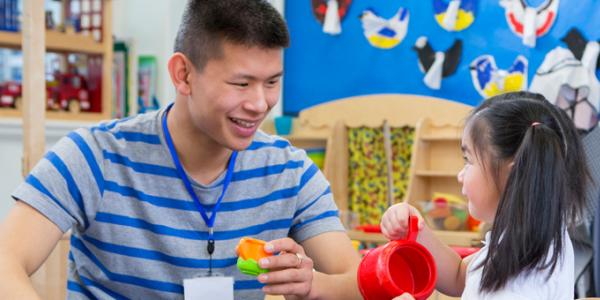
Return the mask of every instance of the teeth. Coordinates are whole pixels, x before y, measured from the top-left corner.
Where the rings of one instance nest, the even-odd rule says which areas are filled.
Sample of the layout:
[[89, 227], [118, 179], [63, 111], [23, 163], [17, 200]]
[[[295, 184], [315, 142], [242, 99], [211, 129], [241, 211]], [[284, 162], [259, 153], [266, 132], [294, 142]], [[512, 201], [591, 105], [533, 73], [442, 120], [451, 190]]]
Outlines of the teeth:
[[249, 122], [242, 120], [234, 118], [231, 118], [231, 120], [235, 122], [237, 124], [241, 126], [246, 128], [250, 128], [255, 126], [255, 122]]

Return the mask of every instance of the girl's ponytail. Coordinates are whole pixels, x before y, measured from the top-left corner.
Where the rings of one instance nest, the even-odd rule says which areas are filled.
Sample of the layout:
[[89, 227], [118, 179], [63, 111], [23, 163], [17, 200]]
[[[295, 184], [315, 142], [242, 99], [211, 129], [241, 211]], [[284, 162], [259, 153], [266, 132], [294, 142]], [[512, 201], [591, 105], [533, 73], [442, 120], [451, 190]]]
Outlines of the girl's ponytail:
[[[487, 256], [483, 263], [484, 269], [481, 284], [483, 290], [494, 291], [503, 287], [509, 279], [524, 271], [533, 270], [538, 267], [545, 268], [549, 267], [551, 273], [556, 265], [563, 245], [564, 223], [556, 220], [565, 220], [568, 204], [568, 188], [564, 182], [567, 171], [564, 154], [567, 150], [564, 146], [563, 138], [551, 128], [538, 121], [526, 128], [522, 141], [514, 156], [504, 191], [501, 196], [495, 218]], [[547, 249], [554, 249], [550, 254]]]
[[[525, 92], [518, 92], [500, 95], [489, 99], [473, 111], [468, 121], [470, 126], [469, 135], [476, 154], [493, 179], [501, 193], [488, 246], [488, 255], [479, 267], [483, 267], [480, 290], [484, 292], [493, 292], [505, 286], [508, 281], [522, 272], [549, 269], [549, 275], [559, 262], [565, 242], [567, 226], [580, 215], [585, 206], [585, 189], [591, 178], [588, 171], [583, 148], [574, 124], [562, 111], [545, 100], [541, 95]], [[509, 171], [501, 172], [508, 165]]]

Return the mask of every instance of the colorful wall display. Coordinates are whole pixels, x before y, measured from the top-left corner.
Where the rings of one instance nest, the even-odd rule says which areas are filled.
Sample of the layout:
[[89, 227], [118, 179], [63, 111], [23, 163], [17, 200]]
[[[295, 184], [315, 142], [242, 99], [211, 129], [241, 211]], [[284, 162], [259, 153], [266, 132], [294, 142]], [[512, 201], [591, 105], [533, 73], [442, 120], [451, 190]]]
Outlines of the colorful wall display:
[[535, 47], [537, 38], [542, 36], [549, 32], [557, 17], [559, 4], [559, 0], [545, 0], [540, 6], [529, 6], [525, 0], [501, 0], [500, 3], [505, 9], [505, 13], [506, 21], [513, 32], [517, 35], [522, 38], [523, 44], [529, 47]]
[[425, 74], [423, 81], [428, 88], [435, 89], [441, 89], [441, 79], [450, 76], [454, 74], [460, 62], [460, 58], [462, 53], [462, 40], [456, 40], [449, 49], [443, 52], [434, 50], [426, 37], [420, 37], [413, 48], [417, 53], [418, 57], [420, 70]]
[[[528, 61], [527, 77], [529, 83], [547, 53], [559, 45], [568, 46], [562, 39], [575, 26], [586, 39], [596, 41], [600, 39], [600, 0], [559, 1], [555, 21], [544, 36], [536, 37], [536, 46], [532, 48], [524, 45], [521, 38], [513, 32], [506, 20], [506, 11], [497, 0], [478, 0], [474, 12], [476, 17], [470, 26], [461, 31], [450, 32], [440, 26], [435, 16], [434, 1], [412, 0], [393, 1], [385, 0], [365, 1], [353, 1], [343, 21], [343, 32], [336, 36], [323, 34], [321, 24], [315, 21], [310, 1], [286, 1], [285, 12], [291, 35], [291, 47], [284, 52], [285, 66], [283, 97], [283, 110], [285, 114], [295, 115], [302, 109], [328, 101], [359, 95], [389, 93], [419, 94], [449, 99], [472, 105], [478, 104], [482, 98], [473, 84], [470, 63], [482, 55], [492, 55], [499, 69], [509, 69], [520, 54]], [[430, 89], [423, 81], [423, 74], [419, 68], [418, 54], [412, 48], [420, 36], [425, 36], [436, 51], [447, 49], [459, 38], [463, 42], [461, 59], [455, 73], [443, 79], [439, 90]], [[367, 8], [376, 11], [379, 17], [389, 20], [397, 13], [400, 5], [411, 13], [404, 40], [393, 48], [383, 49], [372, 46], [365, 37], [360, 17]], [[526, 0], [528, 6], [539, 7], [544, 5], [545, 0]], [[443, 0], [446, 4], [452, 0]]]
[[509, 69], [501, 69], [497, 67], [494, 56], [490, 55], [482, 55], [473, 60], [470, 65], [472, 81], [475, 88], [480, 95], [484, 98], [489, 98], [503, 93], [510, 92], [527, 90], [528, 84], [527, 76], [528, 70], [528, 60], [523, 56], [519, 54]]
[[311, 0], [312, 5], [313, 13], [316, 19], [322, 24], [323, 28], [322, 27], [323, 32], [332, 35], [337, 35], [342, 33], [341, 22], [343, 18], [344, 18], [348, 10], [352, 0]]
[[444, 0], [433, 0], [433, 6], [435, 15], [435, 19], [441, 27], [448, 31], [461, 31], [469, 27], [475, 21], [475, 13], [477, 0], [451, 0], [447, 2]]
[[598, 123], [598, 112], [600, 108], [600, 83], [595, 75], [596, 62], [600, 53], [600, 44], [596, 42], [588, 42], [583, 53], [583, 59], [578, 59], [568, 48], [557, 47], [548, 53], [533, 79], [529, 90], [542, 94], [552, 103], [563, 109], [573, 121], [578, 129], [585, 132], [591, 131]]
[[409, 20], [409, 11], [401, 6], [397, 11], [395, 15], [388, 19], [379, 16], [375, 10], [371, 8], [364, 10], [360, 16], [363, 29], [363, 34], [371, 45], [377, 48], [384, 49], [390, 49], [397, 46], [405, 37], [407, 32]]

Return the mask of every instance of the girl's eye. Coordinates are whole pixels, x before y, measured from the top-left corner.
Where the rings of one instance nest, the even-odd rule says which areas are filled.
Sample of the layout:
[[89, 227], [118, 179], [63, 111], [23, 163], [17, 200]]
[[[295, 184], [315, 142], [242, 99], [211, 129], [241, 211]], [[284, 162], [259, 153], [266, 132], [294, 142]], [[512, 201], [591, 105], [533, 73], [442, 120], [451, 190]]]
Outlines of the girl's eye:
[[463, 156], [463, 160], [465, 164], [468, 164], [469, 162], [468, 158], [465, 156]]

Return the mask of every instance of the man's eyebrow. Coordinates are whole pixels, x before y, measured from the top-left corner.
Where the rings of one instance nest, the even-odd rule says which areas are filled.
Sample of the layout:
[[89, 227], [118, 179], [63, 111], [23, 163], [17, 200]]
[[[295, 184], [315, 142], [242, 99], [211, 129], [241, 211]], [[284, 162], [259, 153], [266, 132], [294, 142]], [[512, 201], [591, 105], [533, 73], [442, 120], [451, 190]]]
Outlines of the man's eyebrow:
[[[257, 77], [252, 75], [240, 73], [236, 74], [235, 73], [232, 77], [236, 79], [242, 79], [253, 80], [260, 79]], [[280, 77], [283, 75], [283, 71], [281, 71], [271, 76], [267, 77], [267, 79], [271, 79], [275, 78]]]

